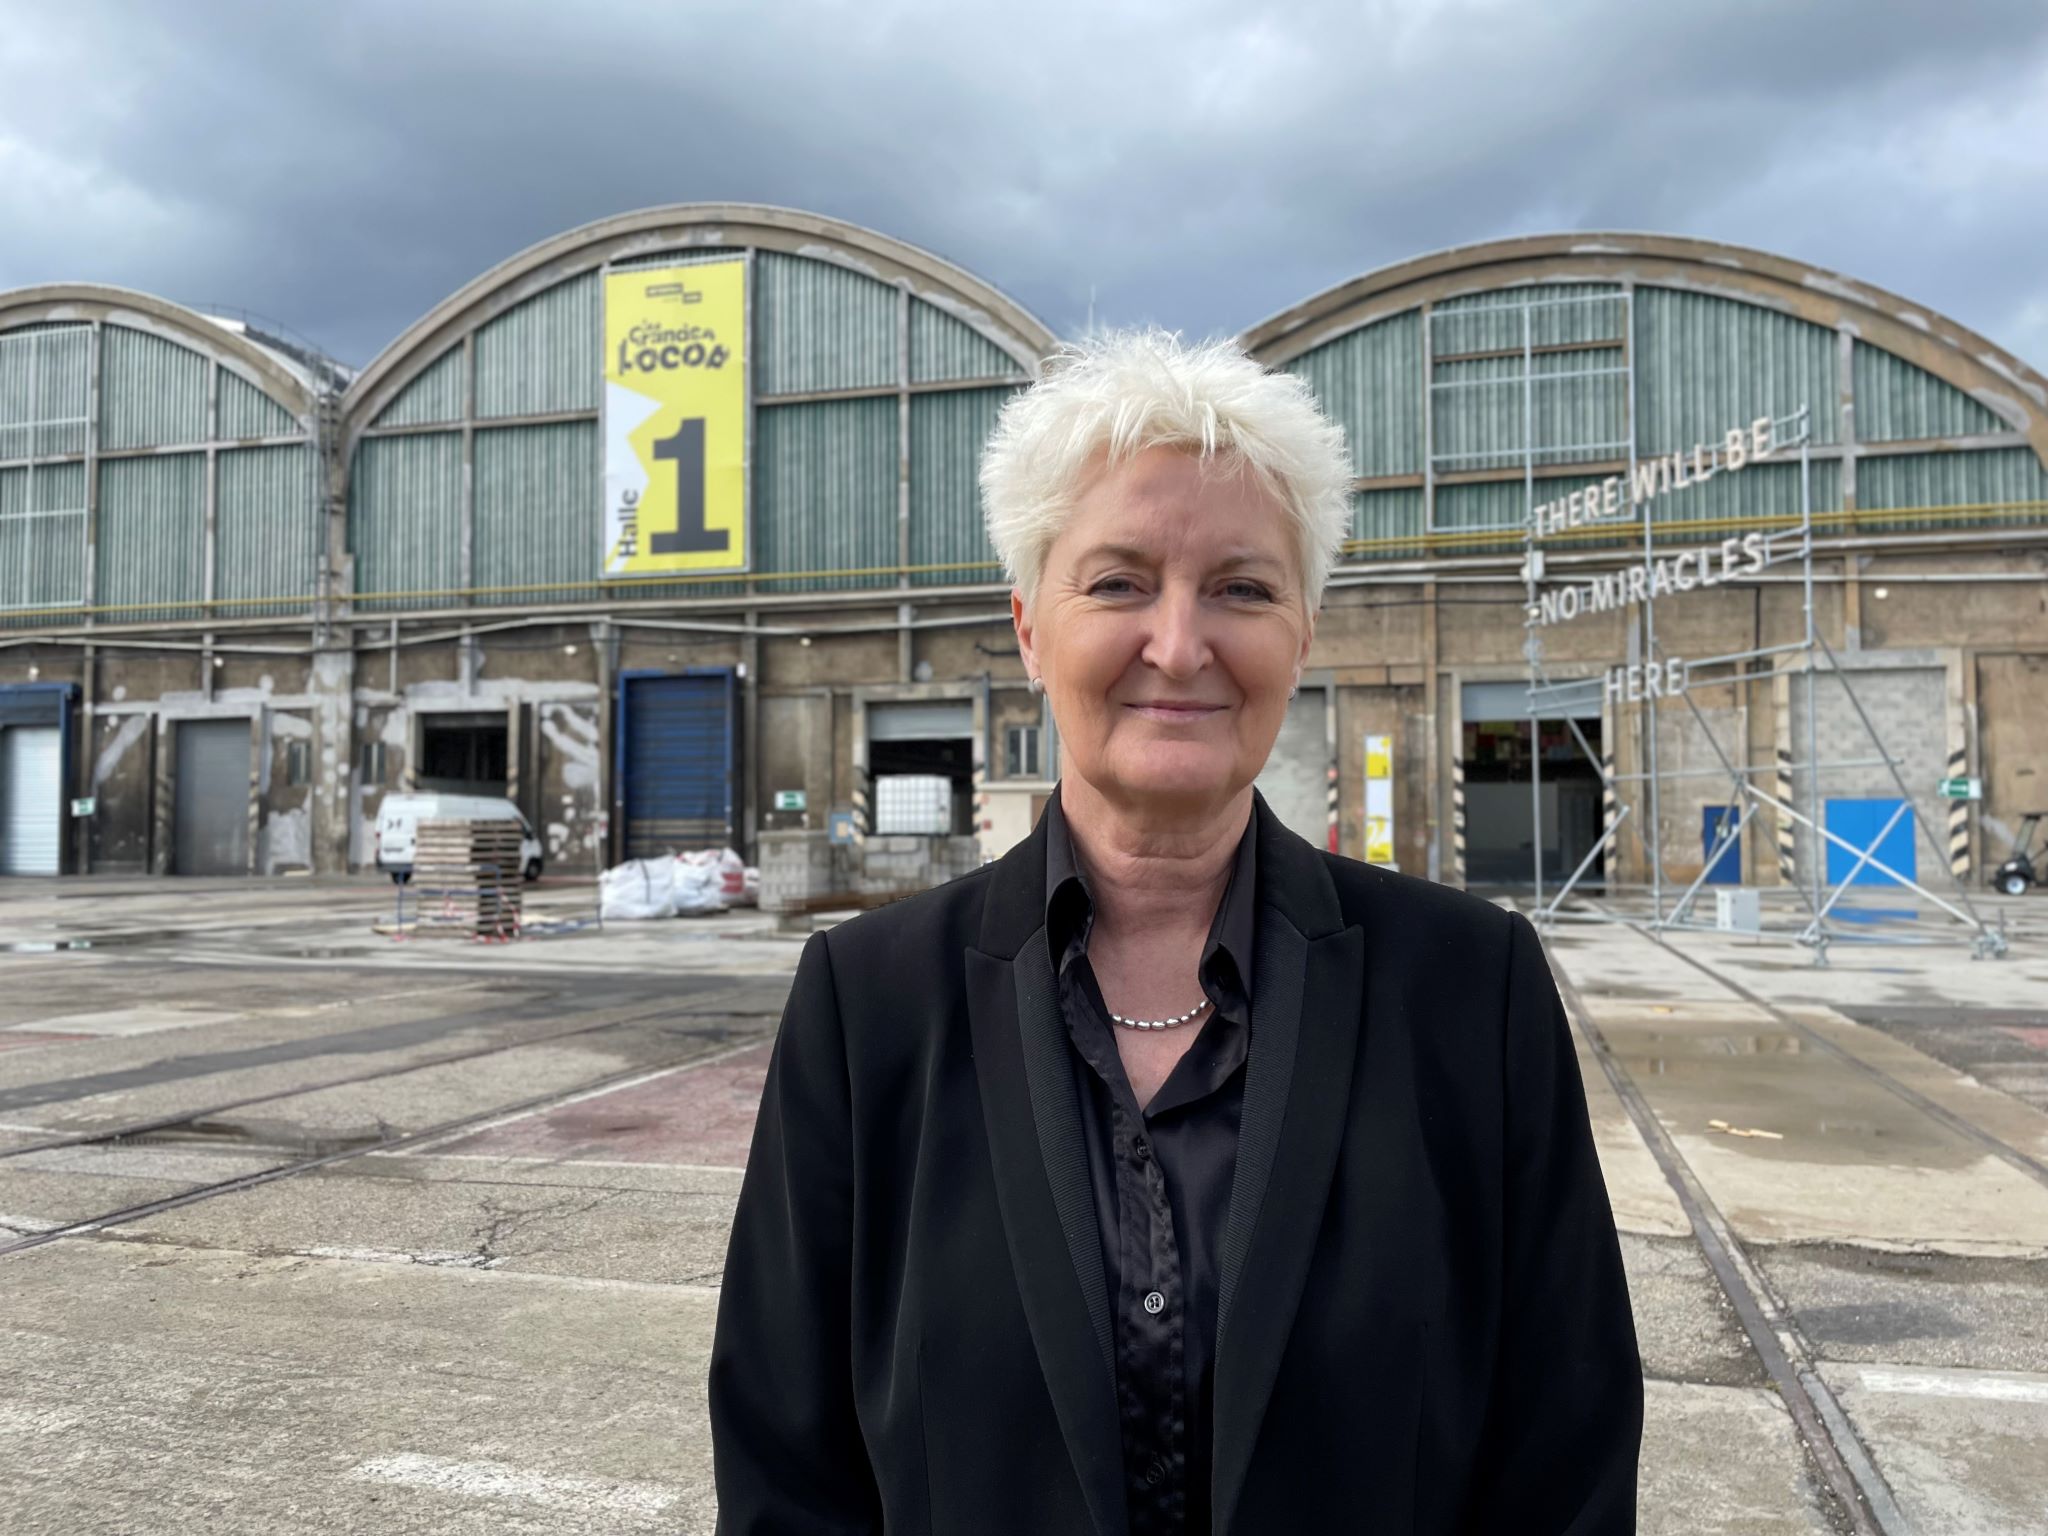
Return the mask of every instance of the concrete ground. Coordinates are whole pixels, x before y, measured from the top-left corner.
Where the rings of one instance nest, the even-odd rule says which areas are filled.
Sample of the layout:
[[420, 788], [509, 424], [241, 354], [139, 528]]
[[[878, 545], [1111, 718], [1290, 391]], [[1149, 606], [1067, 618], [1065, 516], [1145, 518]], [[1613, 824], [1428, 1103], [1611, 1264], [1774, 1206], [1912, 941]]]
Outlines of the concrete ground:
[[[392, 894], [372, 881], [167, 882], [0, 882], [0, 1467], [0, 1529], [29, 1533], [209, 1531], [708, 1532], [713, 1512], [702, 1388], [724, 1245], [770, 1040], [799, 946], [754, 913], [598, 930], [584, 888], [546, 882], [532, 896], [536, 937], [510, 946], [391, 940], [370, 931]], [[1627, 1261], [1649, 1382], [1640, 1525], [1655, 1533], [2037, 1532], [2048, 1527], [2048, 1027], [2048, 943], [2026, 902], [2011, 905], [2013, 956], [1974, 963], [1964, 950], [1837, 947], [1824, 971], [1795, 948], [1690, 933], [1663, 945], [1627, 927], [1564, 924], [1550, 938], [1581, 1035], [1581, 1064]]]

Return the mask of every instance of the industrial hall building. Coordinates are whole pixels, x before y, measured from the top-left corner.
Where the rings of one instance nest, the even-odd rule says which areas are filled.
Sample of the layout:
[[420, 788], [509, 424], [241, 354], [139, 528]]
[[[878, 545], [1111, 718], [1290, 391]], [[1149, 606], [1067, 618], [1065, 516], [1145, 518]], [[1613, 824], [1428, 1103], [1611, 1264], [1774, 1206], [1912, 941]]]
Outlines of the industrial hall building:
[[[745, 205], [683, 205], [618, 216], [549, 239], [474, 279], [356, 372], [267, 327], [104, 286], [55, 284], [0, 293], [0, 873], [333, 874], [369, 867], [381, 798], [415, 788], [505, 795], [522, 807], [559, 875], [704, 845], [797, 860], [819, 886], [911, 889], [971, 868], [1023, 836], [1059, 771], [1055, 724], [1027, 686], [977, 495], [977, 460], [998, 412], [1060, 340], [991, 282], [891, 237], [808, 213]], [[1781, 256], [1682, 237], [1586, 234], [1506, 240], [1421, 256], [1318, 293], [1242, 333], [1252, 356], [1303, 377], [1348, 438], [1357, 474], [1353, 528], [1319, 615], [1314, 654], [1260, 785], [1280, 816], [1319, 845], [1451, 883], [1713, 881], [1771, 886], [1842, 852], [1785, 817], [1741, 816], [1733, 779], [1766, 774], [1823, 805], [1827, 828], [1889, 827], [1885, 863], [1981, 883], [2024, 814], [2048, 807], [2048, 379], [1985, 338], [1904, 297]], [[1762, 558], [1791, 529], [1808, 541], [1801, 561]], [[1814, 667], [1854, 677], [1855, 691], [1815, 689]]]

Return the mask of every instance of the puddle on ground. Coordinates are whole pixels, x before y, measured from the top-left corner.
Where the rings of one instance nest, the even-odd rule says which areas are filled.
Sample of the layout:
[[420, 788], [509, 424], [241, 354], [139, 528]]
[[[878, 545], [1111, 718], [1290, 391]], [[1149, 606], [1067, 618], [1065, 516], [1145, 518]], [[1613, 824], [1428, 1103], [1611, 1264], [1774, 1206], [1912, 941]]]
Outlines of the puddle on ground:
[[0, 944], [0, 952], [17, 953], [45, 953], [134, 947], [191, 937], [191, 930], [150, 930], [84, 935], [63, 939], [17, 941]]
[[[1619, 1062], [1672, 1133], [1712, 1137], [1716, 1147], [1771, 1161], [1955, 1170], [1970, 1168], [1982, 1161], [1983, 1151], [1794, 1034], [1765, 1031], [1680, 1031], [1610, 1025], [1604, 1031]], [[1730, 1135], [1710, 1123], [1716, 1119], [1733, 1128], [1774, 1132], [1779, 1139]]]

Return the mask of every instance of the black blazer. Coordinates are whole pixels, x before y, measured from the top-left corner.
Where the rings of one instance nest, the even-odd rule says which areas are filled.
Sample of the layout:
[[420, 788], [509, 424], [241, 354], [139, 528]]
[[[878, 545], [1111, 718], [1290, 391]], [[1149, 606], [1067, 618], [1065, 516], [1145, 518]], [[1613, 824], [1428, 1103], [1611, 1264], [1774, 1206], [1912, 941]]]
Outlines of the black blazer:
[[[1215, 1380], [1214, 1531], [1259, 1536], [1332, 1531], [1592, 1533], [1632, 1532], [1643, 1384], [1622, 1267], [1563, 1008], [1527, 921], [1462, 893], [1321, 852], [1282, 825], [1260, 797], [1254, 1006], [1235, 1185], [1222, 1246]], [[996, 864], [813, 937], [805, 944], [773, 1056], [725, 1268], [709, 1385], [720, 1532], [735, 1536], [886, 1532], [981, 1536], [1125, 1536], [1126, 1526], [1106, 1282], [1044, 923], [1045, 823]]]

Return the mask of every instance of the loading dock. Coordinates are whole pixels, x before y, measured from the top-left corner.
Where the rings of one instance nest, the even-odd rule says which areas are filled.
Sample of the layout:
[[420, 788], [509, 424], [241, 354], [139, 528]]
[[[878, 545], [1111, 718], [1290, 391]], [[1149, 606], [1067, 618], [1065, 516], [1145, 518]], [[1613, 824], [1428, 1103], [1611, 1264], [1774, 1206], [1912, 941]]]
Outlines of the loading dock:
[[66, 787], [70, 779], [67, 745], [70, 730], [72, 689], [65, 684], [28, 684], [0, 688], [0, 875], [54, 875], [62, 872]]
[[619, 677], [616, 791], [626, 859], [656, 857], [691, 848], [730, 846], [734, 839], [735, 733], [734, 729], [735, 671], [731, 668], [697, 668], [676, 672], [628, 672]]
[[[1600, 839], [1602, 786], [1599, 769], [1579, 743], [1579, 733], [1596, 751], [1602, 748], [1602, 721], [1597, 711], [1575, 710], [1567, 719], [1564, 706], [1550, 705], [1536, 722], [1529, 719], [1526, 682], [1466, 682], [1462, 696], [1467, 881], [1474, 885], [1527, 885], [1532, 877], [1535, 818], [1531, 789], [1536, 770], [1532, 753], [1540, 751], [1544, 881], [1560, 881], [1574, 869]], [[1598, 860], [1587, 878], [1599, 879], [1604, 872]]]

